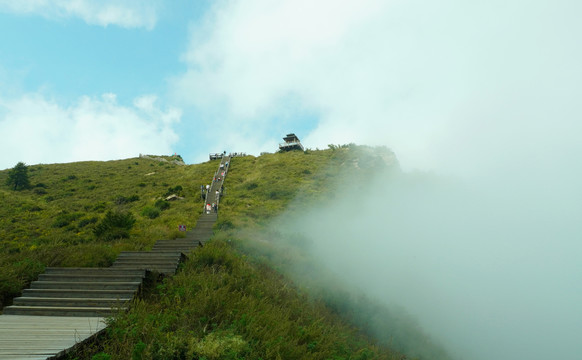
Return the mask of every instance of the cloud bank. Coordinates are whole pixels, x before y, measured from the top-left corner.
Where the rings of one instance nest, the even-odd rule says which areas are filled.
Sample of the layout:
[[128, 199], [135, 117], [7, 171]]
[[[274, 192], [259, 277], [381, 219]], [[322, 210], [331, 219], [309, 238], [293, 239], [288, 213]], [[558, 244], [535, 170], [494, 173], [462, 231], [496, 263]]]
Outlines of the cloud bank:
[[0, 0], [0, 11], [19, 14], [33, 14], [42, 16], [51, 19], [79, 18], [91, 25], [105, 26], [114, 25], [126, 28], [140, 28], [153, 29], [157, 21], [157, 14], [159, 6], [159, 1], [153, 0], [144, 1], [136, 0], [77, 0], [73, 1], [67, 0], [32, 0], [22, 1]]
[[37, 93], [24, 95], [15, 99], [0, 99], [0, 133], [2, 137], [0, 144], [0, 153], [18, 155], [0, 158], [0, 169], [8, 168], [16, 165], [7, 158], [15, 158], [28, 164], [82, 161], [91, 160], [107, 160], [134, 157], [141, 153], [168, 154], [172, 153], [172, 147], [179, 139], [172, 127], [181, 119], [181, 111], [174, 108], [162, 109], [157, 106], [155, 96], [149, 95], [136, 98], [131, 106], [123, 106], [117, 103], [115, 94], [104, 94], [100, 98], [82, 97], [72, 104], [64, 105]]
[[[292, 220], [286, 215], [282, 220], [292, 234], [300, 231], [311, 243], [311, 254], [322, 264], [359, 290], [392, 306], [403, 306], [430, 336], [444, 346], [455, 359], [522, 359], [575, 358], [582, 350], [579, 339], [582, 310], [579, 305], [582, 300], [582, 244], [580, 240], [582, 232], [578, 216], [582, 211], [582, 191], [573, 186], [547, 188], [546, 177], [531, 180], [531, 186], [521, 186], [512, 182], [476, 182], [452, 181], [424, 174], [392, 176], [377, 171], [370, 174], [365, 184], [348, 182], [343, 192], [311, 210], [302, 209], [299, 219]], [[380, 340], [388, 341], [388, 334], [376, 333]], [[361, 186], [365, 191], [352, 191]]]
[[[193, 27], [190, 45], [183, 58], [188, 71], [174, 79], [175, 97], [210, 121], [218, 121], [217, 144], [242, 144], [249, 151], [271, 150], [268, 139], [295, 130], [308, 148], [325, 147], [330, 143], [357, 143], [388, 146], [395, 151], [403, 170], [422, 169], [463, 179], [449, 188], [422, 184], [417, 187], [387, 184], [385, 177], [367, 185], [372, 195], [346, 199], [310, 215], [298, 228], [310, 229], [323, 260], [375, 295], [407, 306], [426, 328], [462, 358], [487, 359], [574, 357], [581, 351], [576, 336], [582, 316], [579, 309], [581, 268], [580, 227], [575, 215], [581, 213], [582, 194], [579, 185], [582, 175], [581, 117], [582, 48], [577, 45], [582, 26], [578, 19], [582, 3], [566, 0], [465, 2], [459, 0], [427, 1], [290, 1], [218, 1], [202, 25]], [[353, 207], [361, 205], [361, 215]]]
[[582, 50], [575, 45], [582, 28], [575, 15], [582, 10], [582, 4], [570, 1], [492, 1], [481, 3], [447, 0], [436, 2], [414, 1], [330, 1], [282, 0], [218, 1], [201, 25], [193, 26], [190, 45], [183, 58], [188, 70], [174, 80], [175, 95], [210, 121], [219, 120], [222, 133], [249, 139], [244, 145], [250, 150], [272, 150], [270, 140], [289, 131], [297, 131], [308, 147], [324, 147], [328, 144], [353, 142], [389, 146], [395, 150], [405, 168], [436, 169], [453, 173], [482, 174], [494, 168], [512, 167], [515, 161], [547, 157], [547, 148], [560, 157], [580, 148], [573, 134], [582, 131], [577, 100], [580, 90]]

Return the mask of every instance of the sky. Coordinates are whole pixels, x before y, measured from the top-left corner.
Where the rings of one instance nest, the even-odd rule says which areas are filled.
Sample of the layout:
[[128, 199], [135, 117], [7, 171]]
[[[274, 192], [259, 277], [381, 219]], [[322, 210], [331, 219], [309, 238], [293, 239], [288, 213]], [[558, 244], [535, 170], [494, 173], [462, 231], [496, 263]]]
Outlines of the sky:
[[[394, 151], [404, 172], [422, 171], [459, 179], [467, 185], [446, 197], [405, 191], [392, 202], [406, 209], [392, 234], [397, 248], [443, 269], [424, 271], [396, 285], [435, 283], [435, 287], [411, 287], [433, 292], [421, 296], [440, 296], [445, 304], [440, 317], [411, 293], [401, 299], [427, 328], [442, 334], [443, 316], [470, 303], [500, 310], [504, 292], [513, 295], [510, 309], [518, 310], [523, 302], [542, 315], [545, 332], [532, 333], [502, 346], [509, 358], [522, 358], [526, 348], [535, 349], [537, 338], [548, 344], [538, 355], [526, 352], [533, 359], [557, 352], [563, 339], [562, 355], [572, 359], [576, 341], [572, 334], [582, 334], [580, 312], [572, 308], [582, 292], [573, 277], [582, 274], [579, 243], [582, 163], [581, 121], [582, 45], [581, 1], [565, 0], [422, 1], [418, 0], [192, 0], [34, 0], [22, 1], [0, 0], [0, 169], [10, 168], [20, 161], [30, 164], [130, 158], [141, 154], [180, 154], [188, 164], [206, 161], [209, 153], [225, 151], [255, 153], [276, 151], [283, 135], [294, 131], [308, 149], [325, 148], [330, 144], [385, 145]], [[498, 355], [487, 352], [505, 340], [499, 334], [535, 328], [527, 311], [515, 312], [502, 308], [505, 322], [480, 312], [452, 323], [445, 334], [463, 334], [462, 342], [440, 337], [460, 354], [476, 354], [474, 358]], [[412, 226], [402, 229], [398, 224], [423, 224], [438, 231], [448, 249], [484, 255], [457, 258], [447, 264], [433, 259], [430, 252], [447, 257], [429, 242], [431, 236], [418, 234], [417, 247], [406, 246]], [[449, 283], [457, 270], [477, 276], [470, 296]], [[493, 287], [490, 307], [478, 298], [480, 283]], [[377, 214], [394, 214], [395, 209], [378, 207], [377, 197], [366, 200]], [[482, 343], [470, 337], [467, 328], [490, 335]], [[390, 274], [413, 269], [395, 267], [380, 270]], [[450, 211], [439, 212], [424, 205], [433, 202]], [[486, 277], [483, 266], [496, 267], [494, 276]], [[434, 222], [441, 216], [464, 221]], [[373, 193], [392, 200], [390, 191]], [[536, 277], [545, 282], [535, 291]], [[488, 230], [475, 235], [475, 228]], [[515, 283], [525, 290], [515, 292]], [[359, 254], [364, 262], [369, 254]]]
[[577, 1], [557, 0], [467, 2], [458, 0], [424, 1], [247, 0], [191, 1], [0, 0], [0, 154], [0, 168], [12, 168], [19, 160], [29, 164], [128, 158], [142, 153], [181, 154], [188, 164], [207, 160], [207, 153], [225, 150], [255, 154], [275, 151], [284, 134], [295, 131], [307, 148], [326, 148], [328, 144], [354, 143], [392, 147], [405, 169], [435, 170], [454, 175], [479, 175], [495, 169], [513, 168], [516, 162], [577, 161], [573, 154], [580, 149], [576, 135], [580, 133], [579, 108], [581, 58], [579, 14], [582, 6]]

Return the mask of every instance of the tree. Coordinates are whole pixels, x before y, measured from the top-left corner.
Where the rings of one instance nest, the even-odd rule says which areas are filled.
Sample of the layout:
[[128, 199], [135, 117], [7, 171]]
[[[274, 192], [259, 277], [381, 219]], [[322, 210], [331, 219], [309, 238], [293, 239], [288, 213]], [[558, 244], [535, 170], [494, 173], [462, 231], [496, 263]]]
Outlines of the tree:
[[28, 174], [28, 167], [22, 162], [18, 162], [14, 168], [10, 170], [8, 175], [7, 184], [14, 187], [14, 190], [20, 190], [25, 189], [30, 187], [30, 184]]

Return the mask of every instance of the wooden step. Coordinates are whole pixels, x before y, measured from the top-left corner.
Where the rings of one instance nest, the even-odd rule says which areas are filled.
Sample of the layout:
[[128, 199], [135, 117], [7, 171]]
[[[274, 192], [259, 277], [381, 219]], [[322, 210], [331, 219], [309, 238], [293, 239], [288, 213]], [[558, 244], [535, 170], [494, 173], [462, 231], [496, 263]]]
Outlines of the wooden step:
[[14, 299], [13, 305], [20, 306], [30, 306], [53, 307], [105, 307], [112, 308], [125, 307], [131, 298], [120, 299], [102, 298], [74, 298], [48, 297], [44, 298], [40, 297], [21, 297]]
[[[178, 266], [177, 265], [172, 267], [165, 267], [146, 265], [142, 265], [139, 267], [145, 268], [149, 271], [155, 272], [168, 275], [169, 274], [175, 274], [177, 270]], [[116, 268], [126, 268], [126, 267], [130, 268], [134, 268], [137, 266], [135, 265], [128, 266], [124, 265], [117, 265]]]
[[118, 257], [118, 259], [125, 258], [179, 258], [182, 256], [181, 252], [173, 251], [155, 252], [151, 251], [149, 252], [121, 252]]
[[45, 273], [49, 274], [67, 274], [72, 273], [83, 274], [87, 273], [96, 274], [123, 275], [138, 276], [145, 278], [146, 273], [144, 270], [136, 269], [128, 269], [124, 270], [108, 268], [81, 268], [77, 267], [73, 268], [55, 267], [48, 267], [45, 269]]
[[31, 289], [77, 289], [100, 290], [137, 290], [141, 284], [141, 282], [97, 282], [99, 281], [91, 282], [74, 282], [52, 281], [36, 281], [31, 284]]
[[69, 274], [51, 273], [46, 274], [39, 274], [39, 281], [49, 281], [72, 282], [141, 282], [143, 278], [142, 276], [138, 275], [129, 276], [125, 275], [93, 274], [88, 273], [84, 274]]
[[3, 314], [8, 315], [18, 315], [41, 316], [68, 316], [81, 317], [79, 316], [88, 317], [107, 317], [121, 310], [126, 310], [125, 306], [121, 308], [99, 307], [53, 307], [31, 306], [17, 306], [13, 305], [4, 308]]
[[115, 268], [120, 265], [135, 266], [143, 269], [147, 269], [147, 266], [158, 266], [167, 267], [178, 266], [179, 261], [175, 260], [166, 260], [144, 259], [119, 259], [111, 266]]
[[131, 299], [137, 290], [100, 290], [78, 289], [67, 289], [65, 292], [61, 289], [24, 289], [22, 295], [24, 297], [32, 298], [33, 297], [50, 298], [54, 297], [67, 298], [98, 298], [121, 299]]

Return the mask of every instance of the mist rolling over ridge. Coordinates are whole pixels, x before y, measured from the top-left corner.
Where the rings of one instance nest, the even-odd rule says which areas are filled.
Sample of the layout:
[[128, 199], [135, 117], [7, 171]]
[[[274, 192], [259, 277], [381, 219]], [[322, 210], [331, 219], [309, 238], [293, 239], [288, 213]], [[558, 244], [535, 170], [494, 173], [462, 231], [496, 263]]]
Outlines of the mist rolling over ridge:
[[[388, 308], [402, 307], [434, 341], [443, 345], [452, 357], [458, 359], [526, 359], [573, 358], [582, 351], [580, 336], [582, 328], [582, 297], [581, 226], [578, 218], [581, 213], [580, 192], [572, 179], [563, 175], [577, 169], [563, 167], [558, 162], [533, 169], [524, 166], [511, 172], [491, 172], [487, 177], [442, 177], [434, 174], [402, 172], [378, 165], [363, 181], [347, 177], [334, 195], [315, 206], [280, 218], [276, 225], [279, 230], [291, 233], [299, 231], [307, 240], [307, 249], [319, 263], [363, 294], [386, 304]], [[388, 334], [375, 334], [379, 339]]]

